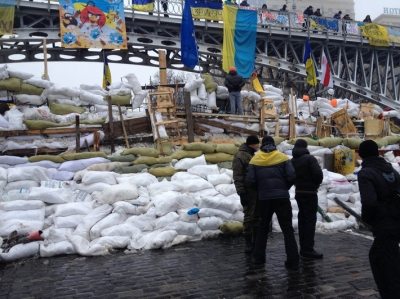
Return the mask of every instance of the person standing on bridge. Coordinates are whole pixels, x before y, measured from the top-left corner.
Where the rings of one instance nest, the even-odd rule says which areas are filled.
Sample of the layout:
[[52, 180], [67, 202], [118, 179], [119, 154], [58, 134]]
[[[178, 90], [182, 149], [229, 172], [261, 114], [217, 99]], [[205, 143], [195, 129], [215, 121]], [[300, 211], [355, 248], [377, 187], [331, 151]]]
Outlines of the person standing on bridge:
[[334, 15], [333, 18], [337, 19], [341, 19], [342, 11], [340, 11]]
[[362, 21], [365, 23], [372, 23], [372, 21], [370, 17], [370, 15], [367, 15], [365, 19]]
[[[305, 22], [303, 24], [303, 28], [308, 28], [309, 24], [309, 19], [314, 13], [313, 8], [311, 5], [305, 10], [304, 10], [303, 14], [305, 18]], [[302, 31], [306, 31], [305, 29]]]
[[240, 4], [240, 6], [250, 7], [248, 6], [250, 6], [247, 2], [247, 0], [243, 0]]
[[228, 89], [231, 109], [231, 114], [236, 114], [236, 108], [237, 106], [238, 113], [239, 115], [243, 115], [242, 103], [241, 94], [241, 90], [242, 88], [245, 84], [243, 77], [238, 74], [235, 67], [233, 66], [231, 67], [230, 68], [229, 73], [225, 79], [225, 85]]

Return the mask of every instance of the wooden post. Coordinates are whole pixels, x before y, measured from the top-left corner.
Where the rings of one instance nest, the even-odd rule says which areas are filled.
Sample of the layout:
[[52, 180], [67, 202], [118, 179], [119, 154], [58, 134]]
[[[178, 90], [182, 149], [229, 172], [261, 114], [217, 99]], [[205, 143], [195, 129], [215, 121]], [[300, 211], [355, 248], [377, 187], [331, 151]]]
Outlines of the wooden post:
[[261, 121], [260, 119], [261, 123], [260, 132], [260, 137], [264, 137], [265, 125], [265, 103], [264, 99], [261, 99], [260, 103], [261, 105], [260, 110], [261, 108], [261, 114], [260, 112]]
[[293, 110], [292, 112], [293, 114], [296, 113], [295, 116], [297, 118], [298, 118], [297, 103], [297, 102], [294, 98], [293, 93], [293, 89], [291, 88], [290, 90], [292, 102], [292, 110]]
[[79, 129], [80, 123], [80, 119], [79, 115], [76, 115], [75, 119], [76, 127], [76, 152], [79, 153], [80, 151], [80, 134]]
[[126, 132], [125, 125], [122, 114], [121, 110], [120, 103], [118, 103], [118, 107], [121, 123], [123, 131], [126, 144], [126, 146], [129, 150], [130, 147]]
[[113, 153], [115, 152], [114, 139], [114, 131], [113, 122], [112, 107], [112, 103], [111, 96], [107, 96], [108, 103], [109, 121], [110, 135], [110, 139], [111, 153]]
[[184, 94], [184, 99], [186, 114], [187, 129], [188, 135], [188, 141], [189, 143], [194, 142], [194, 131], [193, 118], [191, 108], [191, 101], [190, 92], [185, 91]]
[[94, 141], [93, 148], [94, 152], [99, 152], [100, 150], [100, 132], [98, 131], [96, 132], [94, 132]]
[[84, 139], [86, 147], [88, 152], [90, 152], [90, 148], [86, 138]]
[[160, 84], [167, 84], [167, 77], [166, 60], [166, 52], [163, 50], [159, 50], [159, 64], [160, 80]]
[[279, 117], [277, 114], [275, 117], [276, 122], [275, 131], [275, 137], [279, 137], [279, 132], [280, 126], [279, 121]]
[[289, 119], [289, 139], [297, 138], [296, 137], [295, 120], [294, 112], [292, 112], [291, 114], [290, 112]]
[[48, 72], [47, 59], [47, 47], [46, 38], [44, 38], [43, 41], [43, 46], [44, 62], [44, 74], [45, 80], [49, 80]]

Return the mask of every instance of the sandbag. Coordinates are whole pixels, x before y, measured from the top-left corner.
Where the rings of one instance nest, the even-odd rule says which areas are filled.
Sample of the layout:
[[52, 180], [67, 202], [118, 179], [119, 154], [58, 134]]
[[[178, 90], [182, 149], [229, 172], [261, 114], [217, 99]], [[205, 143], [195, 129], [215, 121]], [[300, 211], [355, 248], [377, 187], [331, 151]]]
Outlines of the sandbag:
[[211, 93], [215, 91], [217, 91], [217, 85], [213, 80], [213, 78], [211, 74], [210, 73], [206, 73], [201, 75], [201, 78], [204, 79], [204, 83], [207, 93]]
[[309, 146], [311, 145], [312, 146], [319, 146], [319, 142], [316, 140], [309, 138], [295, 138], [288, 141], [288, 143], [292, 145], [294, 145], [298, 139], [302, 139], [306, 141]]
[[333, 138], [329, 137], [326, 137], [318, 140], [320, 146], [322, 146], [326, 148], [332, 148], [341, 144], [342, 144], [343, 140], [343, 138], [339, 138], [337, 137]]
[[139, 173], [143, 171], [144, 169], [148, 169], [149, 168], [147, 165], [143, 164], [139, 164], [137, 165], [121, 167], [118, 167], [113, 170], [117, 173], [123, 174], [124, 173]]
[[351, 149], [358, 149], [360, 145], [363, 141], [364, 140], [352, 138], [344, 138], [343, 141], [343, 145], [350, 148]]
[[206, 165], [206, 161], [204, 155], [201, 156], [197, 158], [186, 158], [179, 161], [174, 165], [174, 169], [179, 170], [186, 170], [194, 166], [199, 165]]
[[219, 168], [232, 169], [232, 162], [230, 161], [226, 161], [228, 162], [221, 162], [217, 163], [217, 164]]
[[113, 185], [108, 187], [103, 190], [102, 195], [99, 200], [98, 202], [102, 204], [113, 204], [114, 202], [135, 199], [139, 196], [137, 187], [133, 184], [129, 183], [123, 183], [121, 184]]
[[224, 223], [220, 225], [219, 229], [221, 230], [224, 235], [229, 236], [238, 236], [242, 234], [243, 232], [243, 224], [244, 223], [235, 221], [235, 222]]
[[125, 167], [130, 165], [132, 163], [128, 162], [111, 162], [109, 163], [105, 163], [95, 164], [90, 166], [85, 169], [88, 171], [109, 172], [113, 171], [118, 167]]
[[[168, 156], [172, 155], [172, 143], [168, 141], [169, 142], [162, 142], [161, 145], [163, 154]], [[157, 141], [156, 144], [156, 150], [160, 152], [161, 154], [160, 146], [160, 142]]]
[[206, 189], [212, 188], [213, 186], [211, 183], [201, 178], [197, 179], [189, 180], [182, 181], [182, 189], [187, 192], [194, 192]]
[[92, 165], [102, 163], [108, 163], [109, 161], [110, 160], [100, 157], [96, 157], [98, 158], [93, 158], [77, 160], [69, 161], [62, 163], [58, 170], [61, 171], [65, 171], [76, 172], [80, 170], [82, 170]]
[[154, 176], [148, 173], [142, 173], [138, 174], [134, 174], [126, 177], [123, 176], [125, 175], [121, 175], [121, 177], [117, 177], [117, 180], [119, 184], [127, 182], [134, 184], [139, 187], [140, 186], [146, 187], [150, 185], [158, 182], [157, 178]]
[[111, 95], [112, 106], [113, 105], [117, 105], [119, 104], [124, 106], [126, 105], [130, 105], [131, 95], [132, 94], [127, 94], [125, 95]]
[[156, 149], [152, 148], [131, 148], [129, 149], [125, 149], [122, 153], [121, 151], [121, 155], [125, 156], [126, 155], [138, 155], [143, 156], [152, 157], [156, 158], [159, 157], [159, 153]]
[[44, 245], [46, 244], [40, 244], [39, 253], [42, 258], [45, 257], [50, 257], [60, 255], [71, 254], [75, 254], [75, 250], [70, 242], [65, 240], [60, 242]]
[[74, 188], [91, 194], [92, 193], [96, 191], [101, 191], [106, 188], [110, 186], [109, 184], [100, 182], [99, 183], [89, 184], [91, 185], [80, 184], [76, 184]]
[[117, 184], [116, 178], [116, 174], [111, 172], [103, 171], [86, 171], [82, 178], [82, 183], [88, 185], [101, 182], [106, 183], [110, 185], [114, 185]]
[[158, 168], [153, 168], [148, 170], [149, 173], [157, 177], [173, 176], [177, 171], [172, 167], [162, 167]]
[[162, 164], [169, 163], [172, 161], [172, 157], [160, 157], [156, 158], [152, 157], [138, 157], [133, 163], [134, 165], [141, 164], [151, 165], [156, 164]]
[[8, 184], [4, 187], [4, 191], [7, 192], [9, 192], [15, 190], [24, 190], [29, 189], [33, 187], [39, 187], [40, 185], [40, 183], [36, 181], [28, 180], [20, 180], [18, 181], [12, 182], [6, 183]]
[[229, 161], [233, 161], [234, 156], [224, 153], [215, 153], [211, 154], [205, 154], [205, 158], [207, 162], [212, 163], [216, 163]]
[[214, 153], [216, 145], [212, 143], [204, 143], [198, 142], [194, 142], [192, 143], [184, 144], [183, 146], [183, 150], [190, 151], [201, 151], [205, 154], [207, 154]]
[[197, 79], [191, 80], [186, 82], [184, 88], [185, 91], [190, 92], [197, 89], [198, 88], [203, 84], [204, 80], [205, 79], [199, 78]]
[[136, 75], [132, 73], [125, 76], [123, 77], [126, 78], [129, 84], [132, 88], [132, 89], [135, 94], [140, 92], [141, 91], [142, 91], [141, 85]]
[[198, 166], [191, 167], [191, 168], [187, 170], [187, 172], [201, 177], [205, 179], [207, 178], [207, 175], [214, 174], [219, 174], [218, 166], [216, 165], [196, 165]]
[[32, 243], [22, 244], [18, 244], [14, 246], [6, 253], [0, 253], [0, 258], [2, 262], [11, 262], [17, 260], [17, 259], [26, 258], [33, 256], [39, 253], [39, 243], [35, 242], [30, 242]]
[[[86, 215], [70, 215], [68, 216], [63, 216], [55, 217], [53, 218], [55, 226], [60, 229], [62, 228], [75, 229], [83, 220], [85, 216]], [[50, 215], [49, 219], [51, 217]]]
[[112, 162], [132, 162], [136, 160], [136, 156], [132, 154], [128, 155], [122, 156], [107, 156], [107, 160], [108, 159]]
[[61, 155], [61, 157], [67, 161], [77, 160], [95, 158], [101, 157], [103, 158], [107, 158], [106, 154], [103, 152], [85, 152], [81, 153], [65, 154]]
[[19, 95], [14, 95], [14, 97], [17, 103], [20, 104], [24, 104], [38, 106], [42, 105], [45, 103], [45, 99], [44, 99], [38, 95], [22, 94], [17, 94]]
[[213, 230], [218, 229], [223, 222], [221, 218], [213, 216], [209, 217], [207, 217], [201, 218], [199, 219], [198, 223], [197, 223], [201, 230]]
[[126, 214], [124, 213], [111, 213], [104, 218], [102, 219], [93, 226], [90, 230], [90, 239], [93, 240], [98, 238], [101, 236], [101, 232], [102, 230], [113, 226], [116, 225], [122, 224], [125, 220], [126, 218]]
[[4, 202], [0, 202], [0, 212], [7, 211], [23, 211], [39, 209], [46, 207], [43, 201], [35, 200], [28, 200], [30, 201], [24, 200], [14, 200], [12, 201]]
[[214, 186], [221, 184], [228, 184], [232, 183], [232, 179], [228, 174], [224, 173], [220, 174], [207, 175], [207, 180]]
[[79, 235], [71, 235], [67, 237], [69, 242], [73, 245], [74, 250], [80, 255], [85, 256], [100, 256], [108, 254], [108, 251], [106, 247], [101, 245], [97, 244], [90, 246], [89, 240]]
[[109, 204], [105, 204], [96, 208], [84, 217], [83, 221], [78, 225], [73, 234], [78, 235], [88, 240], [89, 240], [90, 237], [89, 232], [92, 227], [99, 221], [105, 217], [111, 212], [112, 208]]
[[34, 163], [32, 162], [47, 161], [51, 161], [57, 163], [62, 163], [66, 161], [66, 160], [62, 158], [62, 156], [44, 155], [38, 155], [36, 156], [32, 156], [28, 158], [28, 161]]
[[46, 181], [51, 180], [51, 174], [49, 170], [45, 168], [36, 166], [27, 166], [29, 167], [24, 167], [12, 168], [8, 169], [8, 183], [12, 182], [24, 180], [34, 180], [37, 182]]
[[210, 108], [217, 108], [216, 98], [216, 94], [217, 93], [213, 92], [209, 94], [208, 93], [207, 102], [207, 106]]
[[21, 88], [22, 80], [18, 78], [7, 78], [9, 79], [0, 80], [0, 90], [7, 90], [16, 92], [20, 92], [21, 90]]
[[142, 231], [138, 228], [128, 223], [124, 223], [122, 224], [116, 225], [106, 228], [101, 231], [101, 235], [102, 237], [109, 236], [123, 236], [128, 237], [134, 240], [138, 239], [139, 238], [143, 235]]
[[59, 124], [48, 121], [42, 120], [24, 120], [23, 123], [31, 130], [43, 130], [48, 128], [61, 127], [66, 127], [71, 125], [74, 123], [65, 123]]
[[236, 210], [237, 206], [232, 200], [226, 198], [216, 197], [202, 197], [199, 206], [200, 210], [202, 208], [207, 208], [218, 209], [224, 211], [228, 213], [232, 213]]
[[92, 211], [93, 209], [92, 203], [71, 202], [71, 203], [62, 204], [57, 206], [55, 210], [54, 216], [59, 217], [63, 217], [73, 215], [86, 215]]
[[180, 160], [184, 158], [196, 158], [202, 155], [204, 153], [200, 150], [178, 150], [173, 153], [172, 153], [171, 157], [174, 159]]
[[81, 107], [74, 106], [70, 105], [61, 104], [57, 104], [52, 101], [49, 101], [49, 106], [51, 113], [58, 115], [64, 115], [72, 113], [76, 113], [81, 114], [85, 112], [86, 110], [85, 108]]
[[30, 192], [28, 198], [30, 200], [40, 200], [46, 203], [56, 204], [59, 203], [64, 203], [73, 202], [75, 199], [75, 197], [70, 189], [64, 188], [58, 189], [52, 188], [38, 187], [34, 187], [30, 189]]
[[22, 94], [33, 95], [38, 95], [40, 96], [43, 92], [44, 88], [35, 86], [27, 83], [21, 83], [21, 92]]
[[215, 153], [224, 153], [232, 155], [234, 155], [238, 152], [239, 148], [234, 144], [218, 144], [215, 151], [217, 152]]
[[42, 230], [44, 225], [43, 221], [29, 221], [25, 220], [11, 219], [13, 220], [3, 221], [5, 222], [0, 222], [0, 237], [8, 237], [13, 231], [17, 230], [19, 234], [30, 234], [39, 230]]
[[139, 108], [142, 104], [144, 100], [147, 96], [148, 95], [148, 91], [146, 90], [142, 90], [136, 93], [135, 93], [134, 97], [132, 101], [132, 109], [134, 109]]
[[218, 184], [220, 185], [216, 185], [215, 188], [218, 192], [225, 196], [229, 196], [236, 193], [236, 189], [234, 184]]
[[44, 205], [42, 208], [30, 210], [5, 211], [0, 211], [0, 221], [5, 221], [12, 220], [16, 219], [26, 221], [44, 221], [45, 214], [45, 210]]
[[378, 141], [381, 141], [383, 144], [388, 145], [398, 144], [400, 141], [400, 137], [396, 136], [386, 136], [382, 138]]
[[[29, 193], [29, 189], [18, 189], [16, 190], [12, 189], [9, 191], [1, 193], [0, 200], [4, 202], [21, 200], [23, 201], [27, 200]], [[35, 187], [38, 187], [39, 185], [40, 184], [35, 181], [31, 181], [36, 183]]]

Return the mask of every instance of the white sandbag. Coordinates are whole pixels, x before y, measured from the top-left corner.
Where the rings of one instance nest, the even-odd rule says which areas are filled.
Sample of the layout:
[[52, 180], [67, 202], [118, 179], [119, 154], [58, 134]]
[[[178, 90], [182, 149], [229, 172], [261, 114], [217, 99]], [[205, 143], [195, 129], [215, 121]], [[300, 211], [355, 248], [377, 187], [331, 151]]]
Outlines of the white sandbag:
[[138, 92], [135, 92], [135, 94], [132, 101], [132, 109], [134, 109], [139, 108], [142, 104], [144, 100], [147, 96], [148, 95], [148, 91], [146, 90], [142, 90]]
[[106, 187], [103, 191], [101, 198], [99, 199], [99, 203], [104, 204], [113, 204], [114, 202], [134, 199], [138, 197], [138, 190], [136, 186], [136, 185], [129, 183], [124, 183], [122, 184], [114, 185]]
[[220, 185], [216, 185], [215, 188], [218, 192], [225, 196], [229, 196], [236, 193], [236, 189], [234, 184], [218, 184]]
[[229, 93], [220, 93], [222, 94], [217, 94], [216, 97], [216, 99], [223, 100], [224, 100], [229, 98]]
[[110, 185], [114, 185], [117, 184], [116, 178], [116, 174], [112, 172], [104, 171], [88, 171], [83, 175], [82, 182], [86, 185], [90, 185], [90, 184], [102, 182]]
[[42, 105], [47, 101], [44, 99], [42, 99], [42, 97], [38, 95], [20, 94], [13, 96], [17, 102], [17, 103], [22, 104], [38, 106]]
[[223, 220], [221, 218], [212, 216], [213, 217], [208, 217], [200, 218], [198, 222], [197, 223], [200, 228], [202, 231], [207, 230], [215, 230], [219, 228], [219, 227], [223, 222]]
[[153, 206], [152, 208], [150, 208], [146, 214], [130, 216], [127, 220], [126, 218], [125, 224], [128, 224], [134, 226], [138, 228], [143, 232], [148, 231], [153, 231], [154, 229], [154, 222], [156, 219], [156, 210]]
[[89, 241], [85, 238], [79, 235], [71, 235], [67, 237], [69, 242], [73, 245], [74, 250], [80, 255], [85, 256], [99, 256], [108, 254], [108, 251], [106, 247], [98, 244], [91, 246], [90, 245]]
[[179, 181], [181, 182], [187, 180], [200, 179], [201, 177], [197, 175], [192, 174], [185, 172], [177, 172], [171, 177], [171, 181]]
[[24, 190], [29, 189], [35, 187], [39, 187], [40, 185], [40, 183], [36, 181], [26, 180], [20, 180], [22, 181], [17, 181], [9, 183], [4, 187], [4, 191], [7, 192], [13, 191], [15, 190], [19, 190], [23, 189]]
[[182, 186], [180, 182], [175, 181], [171, 182], [164, 180], [165, 181], [155, 183], [147, 186], [147, 188], [150, 195], [152, 197], [160, 193], [162, 193], [168, 191], [180, 191], [182, 190]]
[[0, 220], [0, 236], [3, 237], [7, 237], [15, 230], [17, 230], [19, 234], [30, 234], [39, 230], [43, 230], [43, 222], [41, 221], [30, 221], [14, 219], [13, 220], [9, 220], [4, 222]]
[[12, 168], [8, 169], [8, 182], [12, 182], [24, 180], [34, 180], [37, 182], [45, 181], [47, 180], [51, 180], [51, 173], [45, 168], [41, 167], [29, 166], [31, 167], [16, 168]]
[[248, 96], [246, 97], [252, 98], [254, 101], [259, 102], [261, 98], [261, 96], [260, 95], [253, 91], [249, 91], [248, 94]]
[[128, 202], [134, 205], [138, 206], [142, 206], [147, 205], [150, 201], [150, 196], [148, 192], [146, 187], [141, 186], [138, 188], [138, 192], [139, 196], [135, 199], [129, 200]]
[[[108, 96], [109, 94], [110, 96], [115, 95], [119, 95], [123, 96], [124, 95], [131, 95], [131, 89], [125, 88], [121, 88], [119, 89], [111, 89], [108, 91]], [[106, 96], [107, 94], [105, 93], [102, 94], [97, 92], [92, 92], [92, 93], [104, 96]]]
[[49, 243], [55, 243], [64, 241], [68, 241], [67, 240], [66, 236], [72, 234], [74, 230], [73, 228], [58, 228], [50, 227], [50, 228], [43, 230], [43, 232], [41, 236]]
[[165, 215], [156, 219], [154, 223], [154, 228], [155, 230], [160, 229], [165, 227], [169, 224], [173, 222], [175, 222], [179, 220], [179, 217], [177, 213], [175, 212], [170, 212]]
[[219, 174], [207, 175], [207, 180], [214, 186], [221, 184], [231, 184], [232, 182], [232, 178], [226, 173], [221, 173], [223, 174]]
[[195, 223], [197, 222], [199, 218], [197, 214], [198, 213], [189, 215], [188, 212], [191, 209], [179, 209], [177, 212], [177, 213], [179, 217], [179, 221], [189, 222], [191, 223]]
[[143, 235], [141, 230], [138, 228], [134, 226], [129, 223], [122, 223], [124, 224], [115, 225], [107, 228], [101, 231], [101, 235], [102, 237], [109, 236], [123, 236], [128, 237], [131, 239], [136, 240], [138, 239]]
[[264, 84], [266, 85], [263, 85], [264, 90], [269, 91], [275, 92], [276, 93], [280, 95], [284, 94], [283, 93], [282, 90], [271, 85], [270, 85]]
[[214, 216], [220, 218], [224, 220], [231, 220], [232, 218], [232, 214], [226, 212], [218, 209], [207, 208], [203, 208], [199, 210], [198, 216], [201, 218], [208, 217], [212, 217]]
[[238, 210], [236, 210], [232, 215], [232, 221], [242, 222], [243, 224], [244, 220], [244, 213], [242, 211]]
[[72, 203], [68, 203], [56, 206], [54, 215], [57, 217], [61, 217], [73, 215], [86, 215], [92, 211], [93, 207], [92, 203], [82, 202], [70, 202]]
[[104, 99], [104, 97], [100, 95], [96, 95], [92, 93], [82, 90], [80, 90], [80, 94], [78, 95], [80, 98], [80, 100], [84, 102], [93, 104], [106, 105], [107, 103]]
[[19, 78], [23, 80], [26, 80], [31, 78], [35, 76], [34, 75], [27, 72], [21, 71], [20, 71], [7, 67], [7, 70], [9, 77]]
[[216, 92], [218, 96], [220, 94], [224, 94], [228, 93], [228, 88], [224, 86], [219, 86], [218, 84]]
[[54, 217], [53, 219], [54, 223], [57, 228], [69, 228], [74, 229], [82, 222], [86, 215], [68, 215], [70, 216], [66, 216]]
[[45, 207], [45, 204], [41, 201], [37, 201], [31, 200], [33, 201], [19, 200], [13, 200], [15, 201], [1, 202], [0, 201], [0, 212], [2, 211], [1, 210], [6, 211], [24, 211], [31, 210], [40, 209]]
[[101, 231], [112, 226], [122, 224], [126, 219], [126, 215], [123, 211], [119, 213], [113, 213], [108, 215], [95, 224], [90, 230], [90, 239], [93, 240], [99, 238], [101, 235]]
[[0, 221], [6, 221], [15, 219], [19, 220], [34, 221], [44, 221], [45, 214], [45, 210], [44, 205], [42, 208], [29, 210], [4, 211], [0, 211]]
[[205, 79], [199, 78], [194, 80], [186, 82], [185, 87], [184, 85], [184, 90], [188, 92], [190, 92], [197, 89], [198, 88], [203, 84], [204, 80]]
[[[24, 114], [19, 111], [17, 107], [18, 106], [13, 106], [11, 109], [5, 112], [5, 117], [8, 122], [9, 122], [9, 127], [7, 127], [11, 130], [25, 130], [26, 128], [25, 124], [23, 123], [24, 115]], [[9, 162], [7, 163], [0, 163], [1, 164], [6, 164], [13, 165]], [[3, 158], [7, 158], [9, 157], [5, 157]]]
[[219, 192], [213, 188], [208, 188], [210, 189], [199, 190], [201, 191], [192, 192], [193, 196], [197, 197], [210, 196], [214, 196], [218, 194]]
[[351, 193], [353, 189], [353, 185], [351, 183], [345, 182], [339, 182], [335, 181], [330, 185], [328, 187], [329, 193], [336, 193], [340, 194]]
[[52, 94], [63, 95], [69, 97], [79, 97], [80, 95], [81, 90], [74, 88], [62, 86], [56, 85], [58, 84], [54, 84], [49, 88], [47, 90], [47, 94]]
[[81, 236], [86, 239], [89, 240], [90, 236], [89, 233], [91, 228], [99, 221], [105, 217], [111, 212], [112, 208], [110, 205], [105, 204], [100, 206], [96, 208], [84, 217], [83, 221], [79, 224], [73, 234]]
[[50, 173], [51, 171], [52, 179], [54, 180], [63, 181], [67, 181], [73, 179], [75, 172], [61, 171], [56, 170], [58, 169], [53, 168], [49, 168]]
[[30, 192], [28, 198], [30, 200], [40, 200], [46, 203], [51, 203], [55, 204], [60, 203], [64, 203], [73, 202], [75, 198], [75, 197], [70, 189], [63, 188], [63, 189], [46, 188], [42, 187], [34, 187], [29, 190], [31, 191]]
[[68, 241], [65, 240], [60, 242], [48, 244], [49, 245], [40, 244], [39, 253], [42, 258], [45, 257], [50, 257], [59, 255], [70, 254], [74, 254], [76, 253], [74, 249], [72, 244]]
[[233, 170], [224, 168], [221, 168], [220, 173], [221, 174], [225, 173], [228, 174], [232, 179], [233, 177]]
[[[50, 168], [58, 168], [61, 164], [62, 163], [58, 163], [46, 160], [41, 161], [24, 164], [17, 165], [19, 166], [17, 167], [41, 167], [49, 169]], [[51, 175], [51, 174], [52, 173], [48, 174]]]
[[207, 178], [207, 175], [215, 174], [219, 174], [218, 166], [216, 165], [197, 165], [188, 169], [187, 172], [191, 174], [197, 175], [205, 179]]
[[181, 181], [181, 183], [183, 187], [183, 191], [188, 192], [194, 192], [206, 189], [213, 188], [213, 185], [209, 182], [201, 178], [198, 179]]
[[119, 201], [112, 204], [113, 208], [113, 213], [124, 212], [127, 214], [136, 214], [137, 208], [137, 206], [132, 204], [132, 203], [124, 201]]
[[185, 158], [180, 160], [175, 164], [174, 169], [179, 170], [186, 170], [194, 166], [199, 165], [207, 165], [204, 155], [199, 156], [201, 157], [193, 158]]
[[216, 94], [214, 90], [212, 93], [208, 94], [207, 101], [207, 106], [210, 108], [215, 108], [217, 107], [216, 98]]
[[129, 237], [121, 236], [107, 236], [103, 237], [100, 237], [90, 242], [90, 246], [99, 245], [101, 245], [107, 248], [111, 248], [118, 249], [126, 248], [130, 242], [130, 238]]
[[5, 128], [9, 128], [9, 124], [8, 120], [6, 120], [1, 114], [0, 116], [0, 127]]
[[140, 83], [136, 75], [132, 73], [129, 74], [124, 76], [123, 78], [127, 78], [126, 79], [131, 87], [131, 88], [135, 94], [136, 94], [142, 91], [142, 88]]
[[[19, 200], [23, 200], [23, 201], [27, 200], [29, 193], [29, 189], [18, 189], [16, 190], [12, 190], [5, 192], [2, 193], [0, 197], [0, 201], [6, 202]], [[36, 183], [38, 184], [39, 183], [35, 182]]]
[[161, 232], [155, 236], [155, 237], [148, 241], [145, 247], [143, 248], [148, 249], [157, 249], [165, 246], [173, 241], [178, 234], [176, 231], [172, 230], [167, 230], [169, 231], [165, 231]]
[[328, 175], [331, 181], [346, 182], [347, 182], [347, 181], [346, 177], [338, 173], [336, 173], [328, 171]]
[[330, 200], [334, 201], [334, 198], [336, 198], [344, 202], [347, 202], [349, 200], [350, 194], [348, 193], [341, 194], [339, 193], [328, 193], [327, 195], [327, 199]]
[[353, 203], [359, 202], [361, 200], [360, 193], [361, 192], [357, 192], [352, 194], [349, 196], [349, 201]]
[[139, 187], [140, 186], [146, 187], [152, 184], [157, 183], [158, 183], [158, 179], [154, 176], [152, 174], [146, 173], [138, 173], [136, 174], [123, 174], [119, 177], [116, 178], [118, 183], [119, 184], [126, 183], [130, 183], [135, 185]]
[[92, 165], [102, 163], [107, 163], [111, 162], [108, 159], [100, 157], [96, 157], [96, 158], [83, 159], [77, 160], [67, 161], [61, 164], [61, 165], [58, 169], [59, 171], [63, 171], [76, 172], [80, 170], [82, 170]]
[[199, 207], [200, 209], [203, 208], [207, 208], [218, 209], [224, 211], [228, 213], [233, 213], [236, 209], [236, 204], [232, 201], [228, 199], [224, 198], [212, 197], [202, 197], [201, 200]]
[[201, 84], [199, 88], [197, 90], [197, 95], [200, 99], [204, 101], [207, 97], [207, 93], [206, 88], [204, 84]]
[[181, 208], [188, 208], [194, 206], [194, 201], [193, 197], [186, 195], [173, 191], [162, 192], [157, 194], [158, 195], [151, 196], [151, 199], [154, 204], [156, 211], [156, 215], [160, 217], [167, 214], [167, 213], [175, 211]]
[[47, 89], [51, 87], [54, 83], [51, 82], [47, 80], [44, 80], [40, 78], [34, 77], [32, 77], [30, 78], [22, 81], [25, 83], [33, 85], [38, 87]]
[[316, 231], [325, 233], [328, 232], [333, 232], [350, 228], [354, 226], [354, 223], [350, 221], [346, 220], [339, 220], [337, 221], [328, 223], [326, 222], [321, 222], [317, 221], [316, 226]]
[[39, 243], [37, 242], [30, 242], [32, 243], [22, 244], [18, 244], [14, 246], [10, 249], [8, 253], [0, 253], [0, 258], [2, 262], [10, 262], [14, 261], [18, 259], [31, 257], [39, 253]]
[[116, 82], [111, 84], [108, 88], [111, 89], [116, 89], [127, 88], [132, 89], [132, 87], [129, 83], [120, 81], [121, 82]]
[[4, 66], [0, 66], [0, 80], [8, 79], [9, 77], [9, 75], [7, 69], [7, 65], [2, 65]]
[[164, 231], [172, 230], [175, 231], [180, 235], [184, 235], [193, 236], [195, 235], [198, 228], [198, 227], [197, 223], [192, 223], [180, 221], [176, 221], [167, 225], [163, 230]]
[[[153, 114], [150, 114], [150, 118], [154, 132], [156, 132], [157, 128], [158, 130], [160, 138], [167, 138], [168, 136], [164, 125], [156, 126], [158, 127], [156, 128], [155, 124], [157, 122], [162, 122], [163, 120], [161, 112], [157, 111]], [[157, 140], [158, 136], [158, 134], [157, 134], [154, 136], [154, 140]], [[155, 114], [155, 118], [154, 116]]]
[[198, 96], [196, 95], [191, 95], [191, 105], [193, 106], [202, 104], [202, 102]]

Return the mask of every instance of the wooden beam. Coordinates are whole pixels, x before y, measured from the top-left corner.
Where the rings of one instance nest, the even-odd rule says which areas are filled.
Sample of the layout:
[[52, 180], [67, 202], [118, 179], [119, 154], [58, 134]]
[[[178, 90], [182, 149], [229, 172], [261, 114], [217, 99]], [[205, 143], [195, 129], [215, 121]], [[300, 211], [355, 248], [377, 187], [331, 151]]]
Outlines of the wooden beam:
[[[0, 137], [22, 136], [42, 135], [61, 134], [73, 134], [76, 132], [76, 128], [59, 128], [55, 129], [33, 130], [18, 130], [4, 131], [0, 131]], [[83, 127], [81, 128], [80, 129], [80, 133], [92, 133], [97, 131], [102, 130], [102, 127]]]
[[227, 124], [221, 123], [217, 121], [207, 119], [198, 117], [197, 117], [194, 119], [198, 122], [225, 129], [236, 132], [244, 133], [252, 135], [257, 135], [260, 133], [259, 132], [239, 127], [234, 126]]
[[108, 104], [109, 122], [110, 132], [110, 136], [111, 144], [110, 142], [111, 150], [111, 154], [115, 152], [115, 150], [114, 141], [113, 141], [115, 136], [114, 135], [113, 119], [112, 110], [112, 103], [111, 96], [107, 96]]
[[79, 153], [80, 153], [80, 133], [79, 129], [80, 123], [80, 116], [78, 115], [77, 114], [75, 118], [76, 130], [75, 134], [76, 140], [76, 152]]
[[167, 84], [167, 72], [166, 65], [167, 67], [166, 58], [166, 54], [165, 50], [159, 50], [159, 71], [160, 83], [163, 84]]
[[186, 113], [186, 117], [188, 136], [188, 141], [189, 143], [194, 142], [194, 134], [193, 121], [193, 117], [191, 109], [191, 101], [190, 92], [185, 91], [184, 94], [184, 100]]

